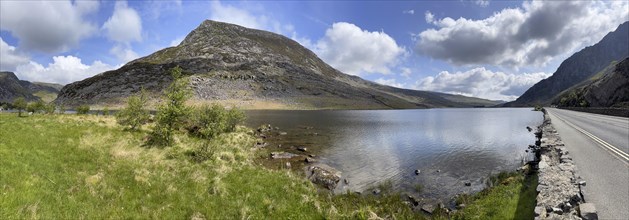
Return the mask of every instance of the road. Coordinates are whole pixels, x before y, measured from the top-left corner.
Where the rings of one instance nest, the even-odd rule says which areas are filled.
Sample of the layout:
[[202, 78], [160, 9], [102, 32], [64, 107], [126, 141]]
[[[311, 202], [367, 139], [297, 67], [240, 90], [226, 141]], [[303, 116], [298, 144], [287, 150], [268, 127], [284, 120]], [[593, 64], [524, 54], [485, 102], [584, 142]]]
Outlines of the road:
[[600, 219], [629, 219], [629, 153], [629, 118], [609, 116], [550, 108], [548, 112], [552, 123], [563, 140], [577, 167], [578, 174], [588, 183], [583, 189], [586, 202], [591, 202], [596, 205], [598, 213]]

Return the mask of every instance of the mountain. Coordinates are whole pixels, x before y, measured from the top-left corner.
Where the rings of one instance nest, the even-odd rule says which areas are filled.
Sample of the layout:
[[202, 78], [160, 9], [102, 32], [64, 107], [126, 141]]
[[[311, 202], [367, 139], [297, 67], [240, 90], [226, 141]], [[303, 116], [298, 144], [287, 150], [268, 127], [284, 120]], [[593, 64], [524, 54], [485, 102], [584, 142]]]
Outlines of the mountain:
[[62, 85], [48, 83], [32, 82], [21, 80], [12, 72], [0, 72], [0, 102], [12, 102], [15, 98], [22, 97], [29, 101], [33, 101], [42, 100], [48, 102], [53, 101], [56, 97], [62, 87]]
[[207, 20], [190, 33], [186, 37], [178, 46], [165, 48], [150, 55], [130, 62], [116, 70], [105, 72], [90, 78], [67, 85], [62, 89], [56, 102], [62, 102], [67, 105], [88, 104], [120, 105], [128, 96], [140, 91], [141, 86], [156, 97], [172, 81], [167, 70], [179, 65], [189, 79], [194, 96], [192, 103], [217, 101], [225, 104], [231, 104], [250, 109], [368, 109], [487, 106], [497, 104], [492, 101], [455, 95], [395, 88], [378, 84], [345, 74], [333, 68], [320, 59], [312, 52], [289, 38], [269, 32], [247, 28], [231, 24]]
[[597, 107], [626, 106], [629, 102], [629, 58], [626, 58], [620, 62], [613, 62], [607, 67], [589, 79], [579, 84], [568, 89], [560, 94], [553, 100], [553, 104], [564, 107], [583, 107], [581, 106]]
[[559, 93], [592, 77], [607, 66], [614, 61], [620, 61], [629, 55], [629, 22], [625, 22], [618, 27], [615, 31], [609, 33], [600, 41], [594, 45], [585, 48], [571, 56], [562, 62], [557, 70], [552, 76], [537, 83], [529, 89], [515, 101], [505, 104], [505, 106], [530, 106], [538, 104], [545, 105], [549, 105]]

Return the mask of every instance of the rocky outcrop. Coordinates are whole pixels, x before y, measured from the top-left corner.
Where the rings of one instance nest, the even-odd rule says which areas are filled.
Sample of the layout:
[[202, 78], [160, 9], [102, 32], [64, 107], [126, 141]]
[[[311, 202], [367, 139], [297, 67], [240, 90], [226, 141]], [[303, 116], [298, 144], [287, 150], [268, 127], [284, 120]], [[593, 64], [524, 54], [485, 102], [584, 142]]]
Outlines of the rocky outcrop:
[[21, 80], [12, 72], [0, 72], [0, 102], [11, 102], [15, 99], [19, 97], [25, 98], [28, 101], [35, 101], [42, 99], [34, 94], [39, 94], [52, 94], [54, 97], [57, 94], [62, 86], [57, 84], [32, 82]]
[[321, 60], [311, 51], [292, 40], [284, 36], [265, 31], [251, 29], [232, 24], [206, 20], [187, 36], [180, 45], [163, 49], [145, 57], [133, 61], [116, 70], [105, 72], [90, 78], [64, 86], [56, 101], [68, 105], [84, 104], [121, 103], [127, 97], [139, 91], [142, 87], [157, 96], [172, 80], [168, 73], [169, 68], [180, 66], [189, 78], [195, 101], [225, 102], [247, 108], [281, 108], [322, 109], [337, 108], [370, 109], [491, 106], [498, 103], [492, 101], [449, 94], [401, 89], [385, 86], [364, 80], [358, 77], [345, 74], [333, 68]]
[[[581, 187], [585, 185], [585, 181], [581, 180], [577, 173], [577, 169], [566, 147], [554, 128], [545, 110], [543, 110], [544, 114], [544, 121], [542, 125], [538, 127], [537, 137], [539, 138], [536, 144], [536, 155], [539, 159], [537, 164], [539, 180], [537, 191], [538, 193], [536, 203], [535, 213], [536, 219], [580, 219], [578, 209], [580, 205], [584, 204], [584, 200], [581, 191]], [[592, 210], [593, 204], [585, 204], [585, 210]]]
[[550, 104], [557, 95], [563, 91], [588, 79], [589, 79], [607, 66], [613, 61], [619, 61], [629, 56], [629, 22], [625, 22], [618, 27], [615, 31], [611, 32], [595, 45], [587, 47], [571, 56], [562, 62], [556, 71], [552, 76], [539, 82], [530, 88], [516, 100], [505, 104], [505, 106], [532, 106], [538, 104], [545, 105]]
[[326, 188], [330, 190], [334, 190], [341, 178], [341, 172], [327, 165], [323, 164], [317, 164], [315, 165], [311, 165], [306, 168], [306, 175], [309, 180], [314, 183]]

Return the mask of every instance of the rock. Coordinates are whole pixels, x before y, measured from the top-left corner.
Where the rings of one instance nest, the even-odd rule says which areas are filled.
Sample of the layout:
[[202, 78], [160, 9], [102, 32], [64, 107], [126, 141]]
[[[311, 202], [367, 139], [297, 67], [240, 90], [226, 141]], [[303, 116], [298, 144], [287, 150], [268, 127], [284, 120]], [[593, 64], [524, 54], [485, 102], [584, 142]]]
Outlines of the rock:
[[553, 207], [552, 210], [552, 212], [558, 214], [558, 215], [562, 215], [563, 214], [563, 210], [559, 208], [555, 207]]
[[442, 171], [439, 169], [436, 171], [439, 173]]
[[414, 197], [410, 195], [409, 194], [408, 199], [411, 203], [413, 206], [418, 206], [419, 204], [419, 200]]
[[307, 152], [307, 148], [305, 147], [297, 147], [297, 150], [303, 152]]
[[416, 171], [415, 169], [415, 174], [418, 175], [422, 172], [418, 169]]
[[344, 179], [344, 182], [345, 184], [349, 184], [349, 180], [348, 179]]
[[543, 160], [538, 163], [538, 168], [541, 169], [545, 169], [549, 167], [548, 163], [545, 161]]
[[375, 195], [379, 195], [381, 192], [381, 190], [376, 188], [377, 189], [375, 189], [371, 192]]
[[471, 186], [471, 182], [467, 181], [463, 183], [465, 184], [463, 185], [467, 186]]
[[286, 162], [285, 164], [286, 168], [290, 169], [291, 167], [291, 163], [290, 162]]
[[534, 215], [535, 217], [544, 216], [546, 212], [546, 209], [544, 207], [540, 206], [536, 206], [534, 210]]
[[206, 220], [205, 216], [201, 213], [200, 212], [196, 212], [191, 216], [190, 220]]
[[584, 180], [580, 181], [579, 180], [578, 185], [585, 186], [586, 186], [586, 181], [582, 181]]
[[308, 157], [307, 157], [303, 160], [307, 163], [314, 163], [317, 161], [315, 159]]
[[579, 213], [581, 217], [585, 220], [597, 220], [598, 218], [597, 211], [593, 203], [583, 203], [579, 205]]
[[341, 172], [327, 165], [323, 164], [318, 164], [316, 165], [308, 166], [307, 170], [306, 175], [310, 181], [314, 183], [322, 186], [330, 190], [335, 189], [337, 185], [340, 180], [340, 176]]
[[271, 158], [276, 159], [291, 159], [291, 158], [299, 156], [299, 155], [291, 153], [285, 152], [272, 152], [271, 154]]
[[432, 214], [435, 209], [434, 205], [430, 204], [424, 204], [423, 206], [422, 204], [421, 210], [429, 214]]
[[526, 128], [530, 133], [533, 129], [531, 127], [527, 126]]
[[464, 209], [466, 206], [466, 204], [462, 203], [460, 204], [458, 204], [457, 207], [459, 209]]
[[288, 134], [286, 133], [288, 132], [279, 132], [278, 134], [283, 136]]
[[316, 155], [312, 154], [307, 155], [312, 158], [316, 157]]
[[265, 142], [257, 142], [256, 145], [253, 146], [256, 148], [263, 148], [267, 146], [268, 144]]

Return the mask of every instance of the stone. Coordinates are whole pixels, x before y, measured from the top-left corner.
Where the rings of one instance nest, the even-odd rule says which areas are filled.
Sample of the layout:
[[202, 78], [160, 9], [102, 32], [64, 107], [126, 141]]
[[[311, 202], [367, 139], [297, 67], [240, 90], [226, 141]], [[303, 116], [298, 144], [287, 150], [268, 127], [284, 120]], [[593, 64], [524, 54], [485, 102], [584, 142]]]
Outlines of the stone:
[[536, 217], [545, 215], [546, 211], [546, 209], [544, 207], [540, 206], [536, 206], [534, 210], [534, 216]]
[[291, 167], [291, 163], [290, 162], [286, 162], [285, 164], [286, 168], [290, 169]]
[[344, 182], [345, 184], [349, 184], [349, 180], [348, 179], [344, 179]]
[[527, 126], [526, 128], [530, 133], [533, 129], [531, 127]]
[[419, 204], [419, 200], [414, 197], [410, 195], [409, 194], [408, 199], [413, 205], [414, 206], [418, 206]]
[[276, 159], [291, 159], [291, 158], [299, 156], [299, 155], [291, 153], [285, 152], [272, 152], [271, 154], [271, 158]]
[[564, 211], [563, 210], [563, 209], [555, 207], [553, 207], [552, 210], [552, 212], [558, 214], [558, 215], [562, 215]]
[[435, 209], [434, 205], [430, 204], [423, 204], [421, 208], [421, 210], [429, 214], [432, 214]]
[[317, 156], [313, 154], [309, 154], [308, 156], [313, 158]]
[[418, 175], [422, 172], [418, 169], [414, 171], [416, 175]]
[[287, 132], [279, 132], [279, 135], [283, 135], [281, 136], [287, 135]]
[[297, 147], [297, 150], [303, 152], [307, 152], [307, 148], [305, 147]]
[[306, 175], [309, 180], [314, 183], [324, 187], [330, 190], [335, 189], [337, 185], [340, 180], [341, 176], [340, 177], [341, 172], [327, 165], [323, 164], [318, 164], [307, 167], [306, 171]]
[[201, 213], [200, 212], [196, 212], [191, 216], [190, 220], [206, 220], [205, 216]]
[[578, 185], [585, 186], [586, 186], [586, 181], [582, 181], [584, 180], [580, 181], [579, 180]]
[[579, 211], [580, 217], [581, 217], [585, 220], [597, 220], [598, 218], [597, 211], [594, 204], [592, 203], [583, 203], [579, 205]]
[[381, 190], [379, 189], [375, 189], [371, 192], [375, 195], [379, 195], [381, 192]]
[[467, 186], [471, 186], [471, 182], [467, 181], [463, 183], [465, 184], [463, 185]]
[[308, 157], [307, 157], [303, 160], [307, 163], [314, 163], [317, 161], [315, 159]]
[[538, 168], [541, 169], [545, 169], [549, 167], [548, 163], [544, 160], [540, 161], [538, 164]]

